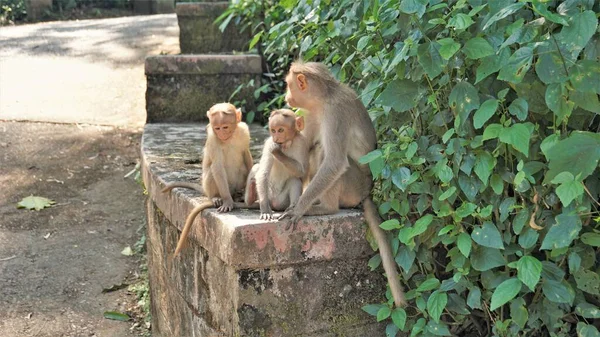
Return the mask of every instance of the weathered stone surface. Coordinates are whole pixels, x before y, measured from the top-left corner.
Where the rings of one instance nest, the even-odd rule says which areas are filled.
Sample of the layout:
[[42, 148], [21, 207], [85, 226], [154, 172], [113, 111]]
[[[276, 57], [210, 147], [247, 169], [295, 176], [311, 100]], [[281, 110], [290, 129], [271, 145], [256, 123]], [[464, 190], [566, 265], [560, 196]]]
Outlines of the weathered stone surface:
[[[253, 80], [258, 84], [262, 71], [259, 55], [166, 55], [148, 57], [145, 64], [147, 80], [146, 101], [147, 123], [176, 122], [197, 122], [206, 121], [206, 112], [213, 104], [228, 101], [231, 95], [239, 86]], [[244, 88], [237, 93], [234, 99], [239, 102], [245, 100], [247, 104], [241, 107], [243, 112], [252, 111], [255, 107], [254, 98], [252, 88]]]
[[27, 13], [27, 19], [31, 21], [35, 21], [41, 19], [45, 12], [52, 9], [52, 0], [25, 0], [25, 5]]
[[[365, 239], [365, 228], [362, 213], [354, 210], [345, 210], [336, 215], [321, 217], [305, 217], [294, 232], [284, 230], [285, 223], [260, 221], [258, 210], [236, 210], [227, 214], [219, 214], [212, 210], [206, 210], [197, 218], [181, 256], [171, 259], [178, 237], [178, 229], [182, 227], [186, 216], [197, 203], [200, 195], [193, 191], [178, 188], [167, 194], [159, 193], [166, 181], [198, 181], [200, 174], [200, 152], [205, 139], [204, 124], [148, 124], [145, 128], [142, 143], [142, 170], [149, 197], [147, 204], [149, 265], [152, 298], [153, 336], [383, 336], [384, 328], [360, 309], [364, 304], [382, 301], [380, 297], [385, 287], [385, 280], [380, 274], [370, 272], [366, 262], [373, 253]], [[255, 160], [267, 133], [262, 127], [251, 125], [252, 150]]]
[[134, 0], [133, 3], [133, 7], [134, 13], [139, 14], [164, 14], [171, 13], [175, 12], [175, 0]]
[[227, 8], [229, 4], [227, 1], [221, 2], [176, 3], [176, 10], [180, 31], [180, 49], [183, 54], [227, 53], [245, 50], [250, 39], [250, 31], [247, 29], [242, 33], [235, 24], [230, 23], [222, 33], [214, 22]]

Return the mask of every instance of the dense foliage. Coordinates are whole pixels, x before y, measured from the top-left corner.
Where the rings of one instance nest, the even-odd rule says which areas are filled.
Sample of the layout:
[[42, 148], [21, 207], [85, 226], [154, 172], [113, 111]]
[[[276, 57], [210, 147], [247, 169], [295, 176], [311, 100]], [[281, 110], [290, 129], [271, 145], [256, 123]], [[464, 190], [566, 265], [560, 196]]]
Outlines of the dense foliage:
[[5, 23], [18, 21], [23, 20], [26, 16], [26, 12], [24, 0], [0, 0], [0, 25]]
[[[597, 257], [600, 240], [599, 222], [600, 160], [600, 38], [598, 23], [599, 3], [592, 0], [547, 1], [411, 0], [353, 1], [310, 0], [258, 1], [244, 0], [235, 2], [220, 20], [222, 26], [234, 22], [252, 31], [254, 38], [249, 44], [266, 57], [266, 84], [256, 89], [256, 96], [264, 101], [259, 108], [266, 110], [283, 106], [284, 75], [291, 61], [298, 57], [327, 63], [339, 79], [356, 89], [370, 113], [378, 131], [379, 149], [362, 158], [369, 164], [377, 184], [374, 193], [385, 221], [381, 226], [389, 232], [411, 306], [405, 309], [393, 309], [390, 303], [368, 305], [363, 309], [381, 320], [390, 319], [386, 334], [393, 337], [400, 330], [418, 336], [466, 335], [470, 330], [486, 336], [599, 336], [591, 321], [600, 317], [600, 278]], [[369, 262], [374, 269], [380, 264], [378, 255]]]

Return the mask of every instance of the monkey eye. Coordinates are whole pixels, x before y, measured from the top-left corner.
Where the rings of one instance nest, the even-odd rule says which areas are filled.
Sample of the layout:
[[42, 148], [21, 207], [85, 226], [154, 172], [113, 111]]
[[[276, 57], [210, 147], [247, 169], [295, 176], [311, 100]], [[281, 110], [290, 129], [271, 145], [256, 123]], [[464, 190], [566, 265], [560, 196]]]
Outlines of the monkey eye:
[[281, 127], [278, 131], [278, 132], [283, 133], [284, 131], [283, 127], [282, 129]]

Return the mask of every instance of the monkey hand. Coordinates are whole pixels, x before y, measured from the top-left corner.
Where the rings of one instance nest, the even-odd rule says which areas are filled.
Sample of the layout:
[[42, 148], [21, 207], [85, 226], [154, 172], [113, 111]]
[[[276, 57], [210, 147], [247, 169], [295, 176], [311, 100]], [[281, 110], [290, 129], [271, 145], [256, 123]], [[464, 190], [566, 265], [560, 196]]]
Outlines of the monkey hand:
[[291, 219], [290, 220], [285, 229], [288, 230], [291, 228], [293, 232], [296, 229], [298, 221], [304, 215], [302, 214], [297, 213], [295, 206], [294, 208], [289, 208], [282, 214], [277, 218], [278, 221], [282, 221], [286, 219], [287, 218]]
[[276, 144], [278, 145], [274, 146], [271, 152], [273, 156], [279, 160], [281, 158], [285, 156], [282, 151], [282, 145]]
[[217, 209], [218, 212], [228, 212], [232, 210], [234, 205], [233, 199], [229, 198], [230, 199], [223, 199], [222, 201], [222, 205], [219, 207]]

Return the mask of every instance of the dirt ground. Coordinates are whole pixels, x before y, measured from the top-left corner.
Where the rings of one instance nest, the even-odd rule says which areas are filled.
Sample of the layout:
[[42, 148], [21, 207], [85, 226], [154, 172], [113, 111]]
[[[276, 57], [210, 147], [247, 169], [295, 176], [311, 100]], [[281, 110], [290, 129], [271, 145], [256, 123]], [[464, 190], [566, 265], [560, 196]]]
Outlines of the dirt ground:
[[[134, 249], [144, 234], [145, 217], [143, 188], [131, 177], [123, 177], [134, 169], [139, 157], [139, 146], [145, 117], [143, 60], [146, 54], [177, 53], [178, 23], [173, 14], [125, 18], [47, 23], [0, 28], [0, 337], [115, 336], [139, 336], [144, 332], [142, 320], [123, 322], [103, 318], [104, 311], [136, 312], [136, 296], [126, 288], [111, 292], [102, 292], [107, 288], [124, 283], [139, 282], [143, 255], [126, 256], [121, 253], [126, 246]], [[37, 211], [16, 208], [17, 203], [29, 195], [49, 198], [57, 202], [54, 206]]]

